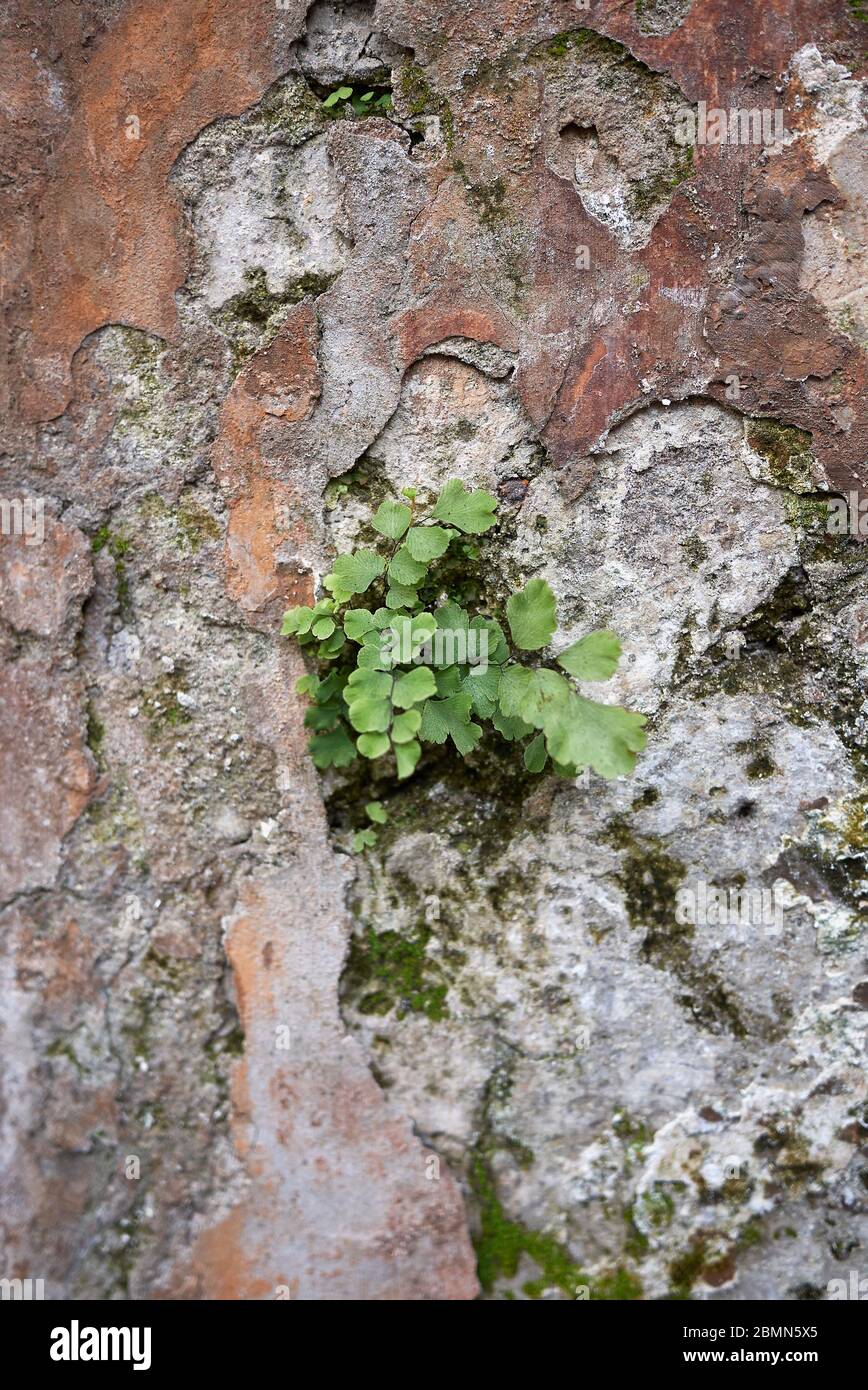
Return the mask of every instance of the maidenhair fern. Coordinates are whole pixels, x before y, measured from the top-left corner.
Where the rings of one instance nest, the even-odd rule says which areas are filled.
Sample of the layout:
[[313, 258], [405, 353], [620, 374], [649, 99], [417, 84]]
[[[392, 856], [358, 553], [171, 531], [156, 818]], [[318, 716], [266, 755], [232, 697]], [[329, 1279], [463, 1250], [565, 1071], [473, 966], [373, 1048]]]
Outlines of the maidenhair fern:
[[[329, 595], [312, 606], [295, 607], [284, 615], [282, 634], [295, 637], [317, 667], [299, 681], [296, 689], [312, 698], [304, 723], [313, 733], [309, 748], [317, 768], [344, 767], [358, 758], [393, 758], [398, 779], [411, 775], [426, 744], [451, 744], [463, 758], [474, 752], [489, 724], [503, 739], [520, 745], [527, 771], [541, 774], [550, 760], [556, 773], [572, 778], [587, 767], [608, 778], [630, 773], [645, 742], [645, 716], [589, 699], [573, 684], [606, 680], [615, 672], [622, 648], [613, 632], [595, 630], [561, 651], [545, 656], [557, 629], [555, 596], [546, 581], [535, 577], [506, 601], [503, 625], [491, 612], [471, 613], [448, 592], [449, 551], [495, 526], [497, 499], [484, 490], [468, 490], [460, 480], [451, 480], [428, 510], [417, 506], [416, 489], [406, 488], [403, 501], [384, 501], [371, 520], [381, 540], [376, 547], [339, 555], [323, 584]], [[379, 803], [370, 803], [371, 820], [379, 820]], [[362, 849], [375, 831], [360, 831]]]
[[322, 101], [322, 108], [330, 117], [348, 114], [351, 109], [357, 117], [375, 114], [381, 114], [390, 110], [392, 106], [392, 98], [389, 92], [378, 95], [373, 91], [356, 91], [350, 86], [341, 85]]

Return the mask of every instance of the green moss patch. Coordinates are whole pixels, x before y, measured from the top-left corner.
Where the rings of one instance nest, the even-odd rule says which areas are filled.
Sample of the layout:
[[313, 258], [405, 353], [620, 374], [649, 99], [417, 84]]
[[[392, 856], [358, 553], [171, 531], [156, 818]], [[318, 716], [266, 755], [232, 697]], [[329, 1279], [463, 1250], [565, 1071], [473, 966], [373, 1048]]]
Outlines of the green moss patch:
[[813, 487], [812, 450], [811, 434], [795, 427], [781, 424], [772, 418], [760, 417], [747, 420], [745, 426], [746, 439], [751, 448], [767, 461], [772, 482], [777, 486], [795, 491], [802, 491]]
[[646, 179], [632, 182], [627, 199], [630, 212], [635, 216], [644, 216], [658, 206], [666, 202], [677, 187], [694, 174], [693, 148], [689, 146], [675, 148], [673, 152], [673, 163], [671, 169], [662, 171]]
[[625, 46], [586, 27], [582, 27], [560, 32], [541, 46], [541, 52], [548, 58], [559, 60], [578, 50], [591, 59], [607, 59], [630, 64], [643, 71], [647, 71], [629, 52]]
[[455, 143], [455, 123], [449, 102], [433, 90], [422, 67], [416, 62], [409, 62], [401, 67], [395, 81], [395, 98], [397, 113], [403, 118], [420, 118], [432, 115], [439, 118], [446, 148], [451, 152]]
[[668, 852], [658, 837], [633, 835], [623, 815], [612, 818], [601, 837], [623, 852], [621, 869], [616, 876], [621, 887], [629, 920], [632, 926], [646, 931], [640, 951], [641, 958], [658, 969], [670, 972], [690, 992], [677, 996], [677, 1001], [688, 1011], [699, 1026], [711, 1031], [727, 1030], [737, 1037], [746, 1036], [747, 1030], [735, 999], [715, 972], [694, 962], [692, 952], [695, 929], [691, 923], [679, 923], [676, 919], [676, 893], [686, 875], [685, 866]]
[[220, 540], [224, 534], [220, 522], [201, 506], [194, 496], [184, 495], [175, 507], [154, 492], [145, 498], [140, 509], [145, 521], [157, 520], [169, 523], [174, 531], [174, 542], [179, 550], [196, 554], [204, 543]]
[[91, 539], [92, 553], [97, 554], [106, 549], [114, 561], [117, 599], [122, 616], [128, 617], [131, 606], [131, 593], [126, 561], [131, 549], [131, 540], [120, 532], [114, 531], [106, 523], [97, 530]]
[[517, 1274], [521, 1258], [524, 1254], [540, 1269], [540, 1277], [523, 1285], [523, 1291], [530, 1299], [539, 1299], [546, 1288], [556, 1287], [573, 1299], [581, 1286], [587, 1286], [589, 1281], [562, 1245], [551, 1237], [531, 1230], [507, 1216], [499, 1200], [489, 1166], [483, 1155], [477, 1153], [472, 1160], [470, 1176], [479, 1211], [480, 1228], [475, 1240], [480, 1284], [486, 1293], [492, 1292], [499, 1279], [513, 1280]]
[[287, 308], [299, 303], [306, 297], [316, 298], [327, 291], [337, 278], [337, 274], [318, 274], [310, 271], [287, 282], [279, 292], [268, 289], [266, 270], [262, 267], [252, 267], [245, 271], [245, 288], [226, 302], [215, 316], [218, 326], [225, 332], [231, 343], [234, 370], [238, 370], [251, 355], [265, 347], [275, 334], [286, 315]]
[[142, 691], [141, 706], [148, 723], [150, 737], [157, 738], [173, 730], [190, 723], [192, 717], [189, 710], [179, 700], [178, 695], [185, 692], [184, 678], [180, 672], [175, 671], [163, 675], [154, 683]]
[[634, 1300], [642, 1298], [642, 1285], [632, 1272], [622, 1266], [592, 1282], [574, 1261], [566, 1247], [551, 1236], [531, 1229], [507, 1216], [499, 1199], [489, 1163], [484, 1152], [478, 1150], [472, 1158], [470, 1178], [479, 1213], [479, 1229], [474, 1239], [477, 1256], [479, 1281], [485, 1293], [492, 1293], [500, 1280], [512, 1281], [517, 1276], [522, 1257], [529, 1259], [539, 1269], [539, 1277], [528, 1280], [522, 1285], [522, 1291], [528, 1299], [539, 1300], [548, 1289], [558, 1289], [570, 1298], [583, 1297], [586, 1289], [591, 1301]]
[[409, 1013], [421, 1013], [432, 1021], [441, 1021], [448, 1016], [447, 998], [449, 982], [443, 978], [441, 967], [431, 959], [427, 949], [432, 935], [429, 927], [422, 925], [410, 936], [394, 930], [379, 932], [369, 925], [361, 936], [354, 936], [351, 942], [349, 958], [342, 980], [342, 994], [353, 998], [360, 1014], [385, 1015], [395, 1010], [397, 1019], [401, 1019]]

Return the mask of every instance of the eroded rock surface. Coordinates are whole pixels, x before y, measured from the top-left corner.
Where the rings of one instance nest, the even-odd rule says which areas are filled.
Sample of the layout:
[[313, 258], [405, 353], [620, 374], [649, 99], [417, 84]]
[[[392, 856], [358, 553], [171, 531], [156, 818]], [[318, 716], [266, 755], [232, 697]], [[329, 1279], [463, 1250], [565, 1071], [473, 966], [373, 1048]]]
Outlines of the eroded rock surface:
[[[471, 5], [407, 0], [262, 4], [15, 1], [3, 44], [4, 421], [0, 477], [0, 709], [3, 715], [0, 886], [0, 1226], [8, 1276], [45, 1278], [49, 1297], [355, 1299], [825, 1297], [828, 1281], [863, 1265], [868, 1236], [866, 1055], [868, 553], [862, 536], [828, 533], [824, 497], [866, 497], [864, 20], [850, 4], [692, 0]], [[473, 600], [496, 609], [531, 574], [555, 589], [563, 644], [600, 625], [621, 633], [626, 659], [602, 695], [649, 714], [649, 743], [631, 780], [531, 778], [503, 743], [463, 764], [432, 750], [406, 784], [365, 768], [319, 779], [306, 756], [298, 657], [276, 634], [283, 606], [307, 600], [382, 498], [409, 483], [432, 492], [453, 476], [498, 493], [501, 519], [461, 576]], [[786, 135], [778, 144], [680, 145], [675, 122], [699, 107], [782, 109]], [[684, 893], [773, 893], [774, 912], [745, 924], [684, 920]], [[374, 851], [348, 852], [362, 804], [376, 794], [390, 815]], [[41, 535], [14, 533], [12, 501], [39, 500]], [[329, 99], [349, 88], [374, 114]]]

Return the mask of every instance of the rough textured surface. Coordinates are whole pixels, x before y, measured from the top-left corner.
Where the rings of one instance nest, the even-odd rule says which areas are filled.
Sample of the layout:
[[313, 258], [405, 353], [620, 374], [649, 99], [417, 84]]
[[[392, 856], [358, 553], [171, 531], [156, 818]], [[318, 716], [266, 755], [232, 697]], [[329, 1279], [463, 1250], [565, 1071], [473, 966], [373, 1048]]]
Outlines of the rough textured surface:
[[[463, 0], [123, 2], [14, 0], [3, 23], [1, 266], [5, 358], [0, 496], [44, 501], [44, 538], [0, 534], [2, 781], [0, 880], [0, 1229], [8, 1276], [45, 1278], [49, 1297], [382, 1299], [563, 1298], [811, 1298], [863, 1263], [868, 1236], [865, 925], [868, 920], [868, 552], [860, 538], [827, 534], [822, 496], [868, 493], [865, 23], [856, 4], [699, 0], [465, 4]], [[285, 603], [305, 600], [384, 494], [411, 481], [431, 490], [454, 475], [499, 492], [502, 513], [471, 578], [489, 604], [531, 574], [550, 581], [568, 637], [605, 624], [621, 632], [627, 658], [605, 693], [649, 714], [650, 742], [631, 781], [530, 779], [502, 747], [463, 766], [431, 753], [407, 783], [315, 774], [306, 757], [296, 655], [275, 634]], [[675, 116], [702, 101], [724, 108], [783, 108], [782, 144], [678, 145]], [[701, 881], [723, 889], [776, 887], [779, 920], [747, 926], [679, 922], [677, 892]], [[347, 119], [322, 103], [338, 85], [393, 95], [390, 113]], [[391, 816], [374, 852], [347, 853], [361, 803], [376, 790]]]

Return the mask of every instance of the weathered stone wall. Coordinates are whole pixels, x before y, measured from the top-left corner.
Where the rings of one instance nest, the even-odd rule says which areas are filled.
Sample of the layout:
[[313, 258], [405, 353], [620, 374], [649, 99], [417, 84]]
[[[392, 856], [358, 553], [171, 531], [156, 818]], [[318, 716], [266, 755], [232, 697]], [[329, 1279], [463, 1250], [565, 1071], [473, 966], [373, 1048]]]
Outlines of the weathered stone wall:
[[[868, 556], [856, 506], [868, 494], [865, 11], [862, 1], [498, 0], [175, 0], [60, 0], [53, 8], [12, 0], [2, 46], [4, 352], [0, 562], [0, 980], [0, 1275], [45, 1278], [50, 1297], [399, 1298], [825, 1297], [829, 1279], [868, 1271], [865, 1032], [868, 1015]], [[530, 778], [506, 743], [463, 764], [433, 749], [405, 784], [369, 768], [319, 778], [306, 756], [299, 655], [276, 634], [286, 602], [305, 602], [380, 499], [411, 482], [431, 491], [454, 475], [499, 493], [500, 524], [481, 544], [474, 581], [480, 601], [496, 606], [530, 574], [549, 580], [568, 636], [612, 625], [627, 656], [605, 695], [649, 714], [649, 743], [631, 780]], [[783, 110], [786, 134], [779, 143], [679, 144], [678, 113], [706, 108]], [[688, 923], [677, 893], [703, 882], [724, 890], [776, 888], [782, 911], [767, 925]], [[389, 806], [389, 826], [364, 857], [348, 852], [361, 804], [374, 793]], [[392, 97], [391, 109], [355, 118], [323, 103], [339, 84]], [[850, 495], [856, 534], [829, 534], [823, 496]], [[40, 527], [16, 527], [12, 501], [43, 502]]]

